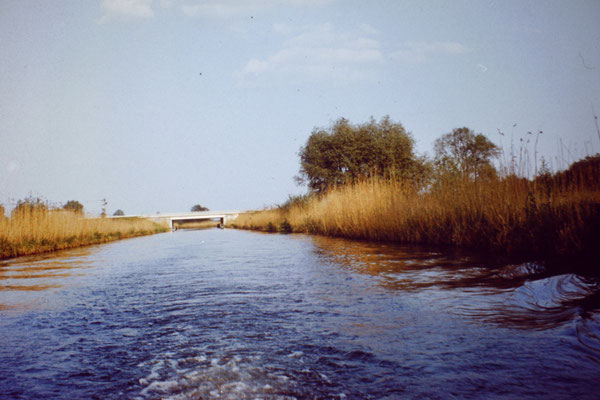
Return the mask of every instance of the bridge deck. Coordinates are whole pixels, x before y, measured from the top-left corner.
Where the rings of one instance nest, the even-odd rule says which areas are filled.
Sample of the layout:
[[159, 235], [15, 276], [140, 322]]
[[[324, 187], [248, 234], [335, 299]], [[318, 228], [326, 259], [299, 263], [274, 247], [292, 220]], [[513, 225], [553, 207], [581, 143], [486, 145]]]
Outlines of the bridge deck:
[[138, 218], [151, 219], [155, 221], [163, 221], [168, 222], [171, 228], [173, 228], [173, 221], [190, 220], [201, 220], [220, 219], [223, 223], [224, 221], [234, 219], [242, 212], [238, 211], [204, 211], [202, 212], [172, 213], [144, 214], [134, 215], [112, 216], [108, 216], [108, 218]]

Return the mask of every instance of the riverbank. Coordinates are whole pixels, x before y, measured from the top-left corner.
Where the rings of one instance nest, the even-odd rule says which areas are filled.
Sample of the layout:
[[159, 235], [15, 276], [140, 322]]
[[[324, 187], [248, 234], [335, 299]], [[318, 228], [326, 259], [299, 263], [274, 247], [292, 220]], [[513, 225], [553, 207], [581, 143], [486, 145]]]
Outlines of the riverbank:
[[405, 243], [459, 246], [498, 254], [542, 258], [582, 258], [592, 260], [600, 254], [596, 241], [600, 234], [600, 188], [596, 162], [591, 168], [575, 168], [563, 173], [534, 180], [512, 177], [476, 181], [465, 179], [440, 179], [427, 190], [417, 191], [411, 185], [398, 181], [375, 178], [331, 189], [324, 195], [298, 198], [279, 208], [240, 215], [231, 226], [236, 228], [258, 230], [268, 232], [296, 232], [357, 239]]
[[129, 219], [84, 218], [82, 215], [66, 211], [50, 210], [40, 208], [18, 213], [10, 218], [0, 218], [0, 259], [36, 254], [113, 241], [126, 238], [153, 234], [167, 231], [168, 228], [147, 220]]

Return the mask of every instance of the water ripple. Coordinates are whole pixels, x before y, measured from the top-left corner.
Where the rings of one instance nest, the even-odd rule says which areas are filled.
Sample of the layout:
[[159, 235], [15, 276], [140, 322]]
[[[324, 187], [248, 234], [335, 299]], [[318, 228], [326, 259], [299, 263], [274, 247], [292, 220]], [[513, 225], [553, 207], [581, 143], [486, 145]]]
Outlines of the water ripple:
[[[0, 264], [0, 389], [3, 398], [204, 399], [284, 399], [557, 398], [597, 399], [596, 381], [600, 373], [600, 280], [571, 273], [558, 274], [539, 263], [495, 264], [476, 255], [432, 249], [292, 235], [265, 235], [239, 231], [211, 230], [173, 233], [134, 239], [52, 257], [18, 259]], [[22, 290], [26, 285], [40, 290]]]

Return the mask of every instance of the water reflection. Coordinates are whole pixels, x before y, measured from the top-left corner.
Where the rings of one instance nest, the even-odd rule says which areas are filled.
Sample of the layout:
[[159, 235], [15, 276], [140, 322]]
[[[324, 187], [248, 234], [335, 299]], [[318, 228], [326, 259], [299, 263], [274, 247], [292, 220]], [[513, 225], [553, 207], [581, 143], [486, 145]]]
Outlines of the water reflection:
[[574, 321], [578, 324], [587, 319], [600, 308], [600, 284], [596, 278], [585, 278], [571, 274], [567, 274], [528, 281], [505, 292], [492, 296], [486, 301], [478, 301], [471, 305], [459, 307], [457, 313], [483, 321], [517, 328], [545, 330], [560, 326], [569, 321]]
[[68, 282], [68, 278], [81, 275], [81, 270], [90, 266], [88, 258], [92, 252], [92, 248], [78, 248], [76, 249], [19, 258], [0, 262], [0, 310], [19, 308], [32, 303], [35, 299], [31, 292], [43, 292], [48, 290], [61, 288]]
[[530, 329], [548, 329], [562, 325], [566, 320], [585, 319], [600, 309], [600, 279], [572, 274], [555, 275], [539, 263], [497, 264], [477, 256], [456, 252], [443, 252], [415, 246], [400, 246], [378, 243], [359, 242], [319, 237], [314, 237], [319, 255], [349, 271], [373, 276], [381, 289], [396, 292], [406, 292], [435, 291], [436, 300], [442, 300], [450, 312], [489, 323], [497, 324], [508, 327]]

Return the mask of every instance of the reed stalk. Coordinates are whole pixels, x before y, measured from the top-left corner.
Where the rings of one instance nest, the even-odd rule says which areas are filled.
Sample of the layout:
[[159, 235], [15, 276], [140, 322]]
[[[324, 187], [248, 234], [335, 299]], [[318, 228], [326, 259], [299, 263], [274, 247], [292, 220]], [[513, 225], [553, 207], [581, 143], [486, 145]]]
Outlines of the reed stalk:
[[45, 208], [31, 208], [14, 213], [10, 219], [0, 215], [0, 259], [40, 253], [106, 242], [131, 237], [151, 234], [168, 230], [166, 228], [147, 220], [135, 219], [127, 219], [85, 218], [80, 214], [59, 210], [49, 210]]
[[584, 256], [598, 253], [597, 239], [600, 235], [600, 188], [597, 175], [589, 177], [588, 171], [582, 171], [583, 176], [548, 180], [529, 180], [513, 176], [476, 181], [457, 177], [442, 177], [427, 190], [417, 191], [412, 186], [401, 181], [377, 178], [366, 179], [353, 184], [330, 189], [326, 195], [309, 197], [306, 201], [291, 206], [240, 215], [234, 222], [236, 228], [275, 231], [287, 220], [293, 232], [308, 233], [357, 239], [458, 246], [511, 255], [548, 256]]

